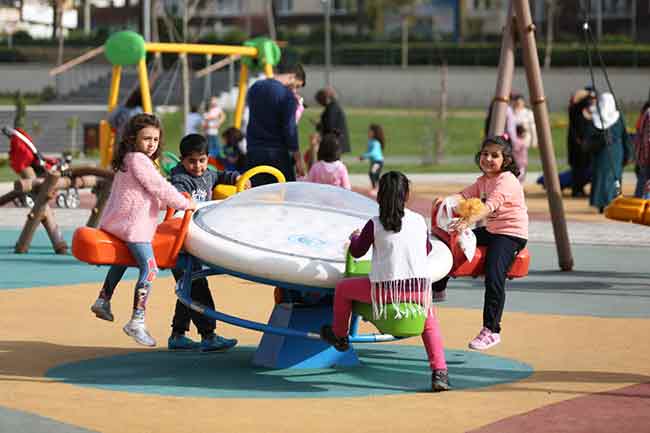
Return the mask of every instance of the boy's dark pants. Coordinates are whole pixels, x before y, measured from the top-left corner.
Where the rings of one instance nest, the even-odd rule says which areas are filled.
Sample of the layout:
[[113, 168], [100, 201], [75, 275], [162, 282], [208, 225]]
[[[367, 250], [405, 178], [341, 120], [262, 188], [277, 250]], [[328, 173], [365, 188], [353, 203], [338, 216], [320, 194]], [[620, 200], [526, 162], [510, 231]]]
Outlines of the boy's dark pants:
[[[172, 325], [173, 333], [182, 334], [190, 330], [190, 320], [194, 323], [200, 335], [204, 337], [211, 335], [214, 331], [216, 327], [216, 321], [211, 319], [200, 313], [186, 306], [177, 299]], [[196, 302], [214, 310], [214, 302], [209, 287], [208, 282], [206, 278], [201, 278], [193, 281], [191, 291], [191, 299]], [[182, 278], [184, 271], [179, 269], [173, 269], [172, 272], [176, 281]], [[200, 266], [195, 266], [193, 270], [199, 270]]]
[[[496, 333], [501, 331], [500, 323], [505, 304], [505, 285], [507, 273], [517, 254], [525, 247], [527, 240], [522, 238], [506, 235], [489, 233], [484, 226], [473, 230], [476, 236], [478, 246], [487, 246], [487, 252], [485, 260], [485, 288], [483, 318], [483, 326]], [[446, 277], [432, 285], [433, 291], [443, 291], [446, 287], [449, 277]]]

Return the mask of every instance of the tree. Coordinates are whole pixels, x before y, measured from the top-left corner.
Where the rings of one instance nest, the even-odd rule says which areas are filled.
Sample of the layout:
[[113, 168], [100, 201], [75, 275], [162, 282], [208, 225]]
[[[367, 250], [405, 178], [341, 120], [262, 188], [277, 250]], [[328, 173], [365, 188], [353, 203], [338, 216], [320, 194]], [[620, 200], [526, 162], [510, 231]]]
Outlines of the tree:
[[554, 24], [555, 16], [557, 12], [557, 0], [545, 0], [547, 20], [545, 48], [544, 69], [550, 69], [553, 44], [554, 36]]

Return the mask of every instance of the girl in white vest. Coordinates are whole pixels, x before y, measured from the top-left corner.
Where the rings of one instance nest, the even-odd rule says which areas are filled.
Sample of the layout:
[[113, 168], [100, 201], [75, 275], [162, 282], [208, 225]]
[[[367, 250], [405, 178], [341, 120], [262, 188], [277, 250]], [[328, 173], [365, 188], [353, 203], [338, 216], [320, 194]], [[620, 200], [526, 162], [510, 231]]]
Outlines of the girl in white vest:
[[372, 304], [374, 318], [387, 318], [386, 304], [390, 303], [411, 302], [419, 304], [421, 308], [413, 314], [426, 314], [426, 319], [422, 337], [432, 372], [431, 390], [435, 392], [449, 390], [448, 373], [440, 330], [432, 308], [431, 275], [427, 258], [431, 248], [427, 226], [423, 217], [404, 208], [409, 196], [409, 182], [405, 175], [399, 172], [391, 171], [381, 177], [378, 190], [379, 216], [369, 220], [361, 231], [355, 230], [350, 236], [350, 254], [355, 258], [363, 257], [372, 245], [372, 269], [368, 277], [342, 279], [337, 285], [335, 291], [332, 326], [326, 325], [321, 330], [321, 337], [341, 352], [349, 349], [348, 333], [353, 300]]

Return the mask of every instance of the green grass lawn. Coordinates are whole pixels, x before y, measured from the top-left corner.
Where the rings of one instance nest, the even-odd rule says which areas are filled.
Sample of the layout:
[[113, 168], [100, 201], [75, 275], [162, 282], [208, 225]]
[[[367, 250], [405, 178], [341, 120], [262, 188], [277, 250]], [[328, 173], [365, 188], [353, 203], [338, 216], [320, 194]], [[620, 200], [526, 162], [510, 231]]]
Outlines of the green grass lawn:
[[[386, 139], [385, 155], [389, 161], [391, 156], [409, 156], [422, 159], [426, 146], [433, 146], [435, 134], [440, 125], [439, 121], [433, 118], [432, 113], [424, 110], [368, 109], [350, 109], [346, 111], [351, 142], [352, 155], [359, 155], [365, 152], [367, 144], [367, 130], [370, 123], [378, 123], [384, 128]], [[450, 161], [435, 169], [447, 171], [465, 171], [474, 169], [473, 156], [477, 150], [483, 135], [484, 111], [451, 111], [446, 122], [447, 138], [443, 156]], [[565, 161], [566, 114], [551, 114], [553, 140], [558, 163]], [[164, 117], [166, 149], [177, 151], [177, 144], [181, 137], [181, 113], [171, 113]], [[308, 146], [309, 136], [314, 130], [312, 123], [319, 119], [320, 110], [310, 108], [305, 112], [299, 128], [301, 149], [305, 150]], [[406, 164], [398, 167], [410, 171], [426, 172], [431, 167], [423, 167], [419, 164]], [[367, 168], [365, 162], [353, 162], [348, 164], [351, 172], [364, 172]], [[533, 166], [538, 158], [538, 150], [531, 149], [529, 158]], [[399, 168], [388, 163], [387, 168]], [[227, 122], [233, 118], [230, 113]]]

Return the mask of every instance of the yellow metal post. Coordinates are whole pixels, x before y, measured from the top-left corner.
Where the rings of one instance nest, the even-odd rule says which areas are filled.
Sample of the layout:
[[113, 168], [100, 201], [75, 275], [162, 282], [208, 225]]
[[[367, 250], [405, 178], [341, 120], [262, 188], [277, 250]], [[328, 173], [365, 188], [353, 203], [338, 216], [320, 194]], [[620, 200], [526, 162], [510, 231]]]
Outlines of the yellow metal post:
[[146, 113], [152, 114], [153, 112], [150, 91], [149, 86], [148, 73], [145, 59], [142, 59], [138, 64], [138, 72], [140, 84], [142, 100], [143, 107], [143, 111]]
[[235, 117], [234, 126], [237, 128], [241, 128], [241, 124], [243, 112], [244, 108], [248, 84], [248, 69], [247, 64], [243, 63], [241, 65], [239, 83], [239, 90], [235, 113]]
[[[113, 147], [115, 138], [108, 121], [102, 120], [100, 123], [99, 140], [100, 166], [103, 168], [108, 168], [112, 159]], [[114, 110], [118, 103], [122, 67], [119, 65], [114, 65], [113, 68], [107, 108], [109, 113]]]
[[122, 67], [118, 65], [113, 66], [112, 74], [111, 85], [109, 94], [108, 107], [109, 112], [113, 110], [117, 104], [119, 95], [119, 90], [121, 78], [121, 73]]
[[265, 74], [268, 78], [272, 78], [274, 76], [272, 64], [266, 63], [264, 65], [264, 70]]

